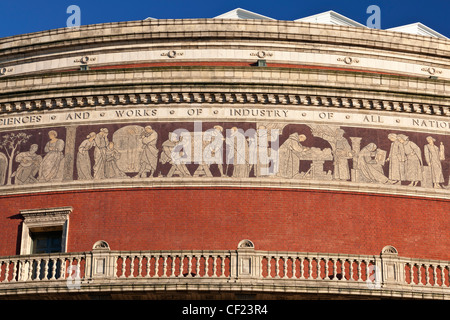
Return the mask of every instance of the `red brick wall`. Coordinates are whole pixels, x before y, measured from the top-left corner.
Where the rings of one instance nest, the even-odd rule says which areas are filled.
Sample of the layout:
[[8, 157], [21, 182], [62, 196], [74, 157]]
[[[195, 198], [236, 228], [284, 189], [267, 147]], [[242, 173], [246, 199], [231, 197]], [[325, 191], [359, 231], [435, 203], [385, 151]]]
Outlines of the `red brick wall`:
[[89, 251], [97, 240], [106, 240], [113, 250], [205, 249], [235, 249], [241, 239], [251, 239], [258, 250], [266, 250], [360, 254], [377, 255], [385, 245], [392, 245], [398, 249], [400, 256], [435, 259], [450, 260], [450, 201], [388, 196], [296, 190], [204, 189], [175, 189], [133, 189], [44, 194], [0, 197], [0, 256], [19, 254], [20, 225], [22, 221], [18, 211], [25, 209], [72, 206], [74, 210], [70, 216], [68, 251]]

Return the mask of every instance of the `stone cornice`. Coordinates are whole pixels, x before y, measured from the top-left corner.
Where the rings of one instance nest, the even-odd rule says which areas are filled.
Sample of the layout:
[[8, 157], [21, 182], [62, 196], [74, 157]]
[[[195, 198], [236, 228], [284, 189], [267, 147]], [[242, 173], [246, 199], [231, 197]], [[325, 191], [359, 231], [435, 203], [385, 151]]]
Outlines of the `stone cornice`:
[[52, 49], [62, 47], [86, 45], [95, 47], [100, 43], [114, 42], [132, 40], [168, 40], [192, 38], [243, 38], [259, 40], [266, 39], [281, 41], [312, 42], [330, 42], [340, 46], [345, 45], [385, 49], [404, 52], [413, 52], [426, 55], [446, 57], [450, 49], [450, 44], [448, 40], [383, 30], [319, 24], [289, 21], [232, 20], [212, 19], [169, 19], [165, 20], [145, 20], [108, 23], [84, 26], [75, 29], [65, 28], [15, 36], [0, 39], [0, 50], [5, 54], [26, 54], [38, 50]]
[[266, 105], [287, 105], [317, 107], [328, 107], [361, 110], [371, 110], [409, 113], [450, 117], [450, 106], [431, 103], [382, 99], [371, 99], [363, 97], [343, 97], [331, 95], [321, 95], [254, 92], [240, 92], [232, 91], [227, 93], [217, 92], [162, 92], [140, 93], [101, 94], [66, 96], [18, 100], [9, 102], [0, 102], [0, 114], [11, 114], [29, 111], [44, 111], [59, 110], [69, 108], [91, 108], [111, 106], [155, 105], [180, 104], [207, 104]]

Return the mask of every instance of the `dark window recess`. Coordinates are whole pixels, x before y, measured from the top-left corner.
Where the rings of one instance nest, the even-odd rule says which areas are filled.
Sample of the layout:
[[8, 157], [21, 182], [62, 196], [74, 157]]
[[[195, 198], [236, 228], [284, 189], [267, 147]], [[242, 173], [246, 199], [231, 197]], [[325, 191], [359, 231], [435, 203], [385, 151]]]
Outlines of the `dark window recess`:
[[52, 231], [48, 232], [31, 232], [32, 244], [32, 254], [46, 253], [50, 253], [61, 252], [62, 236], [62, 231]]

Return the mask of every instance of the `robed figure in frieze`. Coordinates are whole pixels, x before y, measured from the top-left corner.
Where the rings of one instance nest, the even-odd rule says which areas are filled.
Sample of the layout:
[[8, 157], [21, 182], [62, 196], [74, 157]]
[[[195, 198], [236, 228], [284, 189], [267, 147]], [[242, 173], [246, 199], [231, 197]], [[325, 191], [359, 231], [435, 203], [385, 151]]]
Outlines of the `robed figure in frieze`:
[[36, 153], [38, 150], [38, 145], [33, 143], [30, 147], [29, 151], [19, 153], [14, 160], [19, 163], [19, 166], [12, 176], [15, 178], [15, 184], [20, 185], [25, 184], [29, 184], [38, 182], [37, 177], [42, 160], [42, 156], [41, 156]]
[[306, 136], [302, 134], [292, 133], [288, 138], [281, 146], [278, 151], [279, 157], [278, 171], [277, 176], [291, 179], [299, 173], [300, 167], [300, 162], [302, 155], [310, 149], [300, 144], [306, 140]]
[[44, 150], [46, 154], [43, 159], [40, 166], [39, 176], [38, 180], [41, 182], [57, 181], [55, 180], [61, 181], [63, 173], [64, 165], [64, 156], [63, 152], [64, 150], [65, 144], [63, 140], [58, 138], [58, 133], [54, 130], [48, 131], [49, 140], [46, 144]]
[[90, 156], [89, 151], [93, 148], [95, 143], [94, 140], [96, 137], [96, 132], [91, 132], [81, 144], [78, 148], [77, 158], [76, 162], [77, 168], [78, 180], [89, 180], [93, 179], [92, 174], [92, 168]]
[[191, 175], [185, 164], [182, 159], [185, 153], [182, 146], [181, 136], [179, 136], [173, 132], [169, 132], [169, 136], [167, 140], [162, 144], [162, 150], [160, 158], [160, 162], [163, 164], [170, 164], [170, 169], [167, 175], [167, 177], [177, 176], [182, 177], [187, 177]]
[[147, 175], [151, 177], [153, 176], [156, 170], [158, 159], [159, 151], [157, 147], [158, 133], [150, 126], [146, 126], [140, 137], [142, 144], [142, 151], [140, 159], [140, 169], [138, 173], [135, 177], [147, 177]]
[[442, 142], [440, 148], [435, 145], [436, 139], [430, 136], [429, 135], [426, 139], [428, 143], [424, 147], [424, 156], [427, 164], [428, 164], [430, 171], [431, 179], [434, 188], [442, 188], [441, 183], [444, 183], [444, 177], [443, 175], [441, 161], [445, 160], [445, 156], [443, 150], [443, 146]]
[[109, 144], [108, 135], [109, 132], [107, 128], [101, 128], [99, 133], [96, 136], [94, 140], [94, 164], [93, 169], [94, 173], [93, 178], [96, 179], [105, 179], [105, 172], [106, 150]]
[[405, 180], [405, 168], [406, 156], [404, 146], [399, 139], [397, 134], [392, 133], [388, 134], [388, 138], [391, 142], [391, 148], [390, 146], [389, 156], [386, 160], [389, 164], [389, 179], [393, 180], [394, 184], [398, 184]]
[[244, 178], [249, 176], [249, 168], [250, 170], [248, 144], [245, 135], [237, 127], [233, 127], [229, 130], [227, 130], [226, 143], [227, 156], [226, 169], [226, 174], [228, 175], [230, 166], [232, 166], [232, 172], [231, 176], [235, 178]]
[[399, 140], [403, 145], [404, 150], [406, 158], [405, 165], [405, 180], [410, 182], [410, 186], [415, 186], [423, 180], [423, 163], [421, 149], [417, 145], [417, 144], [409, 140], [409, 137], [403, 134], [400, 134], [397, 136]]
[[349, 161], [353, 156], [352, 149], [348, 141], [344, 136], [345, 132], [343, 129], [336, 127], [318, 125], [320, 126], [310, 126], [313, 136], [321, 138], [327, 141], [330, 145], [332, 149], [334, 170], [333, 173], [333, 180], [339, 180], [346, 181], [350, 180], [351, 176], [350, 177]]

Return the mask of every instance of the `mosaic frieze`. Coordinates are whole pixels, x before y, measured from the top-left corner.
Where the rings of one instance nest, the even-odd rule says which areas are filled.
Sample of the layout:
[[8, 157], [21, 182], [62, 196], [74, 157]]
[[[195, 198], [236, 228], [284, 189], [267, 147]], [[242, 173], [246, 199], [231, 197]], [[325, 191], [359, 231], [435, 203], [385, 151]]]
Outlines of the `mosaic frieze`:
[[275, 179], [279, 182], [316, 181], [326, 184], [332, 181], [350, 185], [356, 183], [385, 186], [403, 186], [407, 188], [449, 189], [450, 161], [450, 150], [448, 135], [442, 132], [427, 132], [403, 129], [390, 129], [312, 122], [214, 121], [198, 122], [150, 121], [126, 122], [84, 123], [50, 127], [7, 130], [0, 133], [0, 185], [4, 188], [15, 185], [56, 184], [75, 181], [84, 181], [91, 186], [97, 182], [115, 179], [123, 180], [134, 179], [226, 178], [231, 179]]

